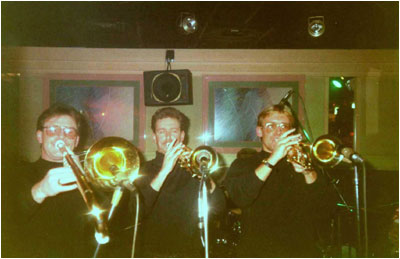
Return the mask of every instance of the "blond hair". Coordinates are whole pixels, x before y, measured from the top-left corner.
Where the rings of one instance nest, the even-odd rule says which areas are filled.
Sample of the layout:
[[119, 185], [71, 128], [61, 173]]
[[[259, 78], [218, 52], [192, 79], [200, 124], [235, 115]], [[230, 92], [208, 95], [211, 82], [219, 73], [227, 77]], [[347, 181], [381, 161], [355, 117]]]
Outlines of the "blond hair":
[[262, 123], [263, 124], [262, 120], [269, 116], [274, 112], [285, 114], [288, 118], [290, 122], [290, 126], [293, 127], [295, 127], [295, 119], [289, 108], [285, 105], [276, 104], [278, 105], [273, 105], [265, 108], [259, 113], [258, 117], [257, 126], [263, 127]]

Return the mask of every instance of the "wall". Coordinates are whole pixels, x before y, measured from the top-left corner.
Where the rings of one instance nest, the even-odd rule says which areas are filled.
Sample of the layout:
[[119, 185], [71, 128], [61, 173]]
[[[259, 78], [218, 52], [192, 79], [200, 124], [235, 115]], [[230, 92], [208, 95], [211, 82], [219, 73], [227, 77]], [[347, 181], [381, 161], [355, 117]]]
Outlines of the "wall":
[[[356, 78], [356, 114], [357, 132], [356, 149], [375, 169], [388, 170], [398, 170], [398, 109], [398, 59], [398, 50], [211, 50], [175, 49], [175, 61], [172, 65], [172, 69], [190, 69], [193, 75], [194, 105], [175, 106], [191, 118], [190, 139], [189, 146], [195, 147], [201, 144], [195, 137], [201, 135], [202, 127], [201, 110], [207, 108], [202, 106], [202, 77], [208, 75], [305, 75], [305, 104], [314, 137], [328, 133], [328, 79], [333, 76], [350, 76]], [[143, 71], [166, 69], [165, 58], [165, 49], [98, 49], [76, 48], [35, 48], [31, 47], [15, 48], [2, 47], [2, 72], [20, 73], [20, 106], [21, 114], [19, 123], [21, 155], [28, 160], [34, 160], [40, 155], [39, 148], [34, 136], [36, 120], [43, 108], [43, 81], [46, 76], [53, 74], [73, 74], [142, 75]], [[145, 157], [150, 160], [154, 155], [155, 146], [152, 142], [149, 126], [151, 117], [157, 107], [145, 107], [146, 123]], [[227, 165], [235, 158], [235, 154], [221, 154]]]

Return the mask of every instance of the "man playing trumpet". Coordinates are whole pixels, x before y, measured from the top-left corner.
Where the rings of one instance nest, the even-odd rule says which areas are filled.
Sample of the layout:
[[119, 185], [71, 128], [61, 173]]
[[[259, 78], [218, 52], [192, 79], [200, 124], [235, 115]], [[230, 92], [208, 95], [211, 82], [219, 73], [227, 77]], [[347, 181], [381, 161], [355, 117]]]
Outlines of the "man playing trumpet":
[[242, 233], [236, 253], [238, 257], [321, 257], [316, 245], [313, 226], [317, 220], [315, 211], [323, 197], [326, 185], [323, 177], [315, 170], [306, 168], [294, 162], [287, 162], [286, 157], [293, 145], [298, 145], [302, 139], [300, 134], [295, 132], [294, 118], [289, 109], [281, 105], [276, 105], [264, 109], [259, 115], [256, 133], [262, 144], [262, 150], [249, 158], [238, 158], [232, 164], [223, 183], [232, 202], [238, 207], [242, 209]]
[[[189, 126], [188, 118], [177, 109], [170, 107], [158, 109], [152, 117], [151, 126], [153, 133], [153, 139], [157, 147], [156, 156], [153, 160], [146, 162], [141, 169], [142, 177], [135, 181], [144, 200], [145, 215], [140, 226], [137, 249], [139, 257], [204, 257], [198, 224], [198, 197], [200, 181], [194, 178], [186, 169], [178, 165], [178, 161], [183, 152], [188, 152], [183, 143]], [[210, 208], [210, 214], [223, 210], [225, 203], [223, 192], [212, 183], [209, 196]]]

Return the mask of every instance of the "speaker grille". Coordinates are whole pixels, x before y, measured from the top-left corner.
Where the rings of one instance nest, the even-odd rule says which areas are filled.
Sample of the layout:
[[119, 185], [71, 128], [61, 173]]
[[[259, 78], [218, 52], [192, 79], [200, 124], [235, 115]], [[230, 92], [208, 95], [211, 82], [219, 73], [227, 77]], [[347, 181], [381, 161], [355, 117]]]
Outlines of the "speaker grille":
[[161, 103], [172, 103], [178, 101], [182, 94], [182, 84], [180, 79], [178, 75], [171, 73], [166, 72], [157, 75], [153, 78], [152, 83], [152, 90], [151, 88], [152, 97], [157, 101]]
[[192, 104], [192, 80], [191, 71], [187, 70], [175, 70], [153, 71], [144, 71], [144, 81], [145, 105], [148, 106], [179, 105], [188, 104]]

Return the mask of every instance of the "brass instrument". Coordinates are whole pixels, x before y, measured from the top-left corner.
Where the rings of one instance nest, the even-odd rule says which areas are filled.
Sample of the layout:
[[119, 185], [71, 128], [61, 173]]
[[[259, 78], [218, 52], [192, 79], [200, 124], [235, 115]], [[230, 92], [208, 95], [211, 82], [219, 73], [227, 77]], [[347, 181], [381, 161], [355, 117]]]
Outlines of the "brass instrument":
[[[56, 147], [62, 152], [68, 163], [71, 167], [77, 179], [78, 188], [89, 210], [89, 214], [93, 215], [95, 219], [95, 238], [99, 244], [106, 244], [109, 240], [107, 221], [111, 216], [114, 209], [117, 206], [122, 195], [122, 186], [131, 190], [134, 188], [132, 184], [134, 180], [138, 177], [138, 173], [140, 164], [138, 153], [136, 148], [129, 142], [123, 138], [115, 137], [106, 137], [97, 142], [89, 148], [85, 155], [84, 164], [84, 171], [79, 161], [74, 160], [72, 151], [68, 148], [62, 140], [56, 141]], [[89, 182], [95, 186], [108, 190], [114, 190], [113, 197], [108, 215], [105, 214], [106, 210], [102, 209], [97, 201], [93, 191], [89, 184]]]
[[201, 170], [203, 166], [207, 170], [211, 173], [217, 169], [218, 165], [218, 158], [216, 153], [211, 147], [202, 145], [198, 147], [194, 150], [193, 150], [186, 146], [184, 146], [184, 151], [180, 156], [178, 162], [180, 166], [189, 170], [193, 177], [201, 178], [202, 175]]
[[113, 190], [119, 187], [125, 187], [132, 190], [133, 186], [132, 183], [138, 176], [140, 161], [137, 149], [135, 148], [133, 144], [122, 138], [116, 137], [107, 137], [102, 139], [90, 147], [87, 152], [85, 157], [84, 164], [86, 175], [90, 182], [97, 186], [106, 190]]
[[340, 140], [333, 136], [327, 135], [323, 135], [315, 140], [313, 144], [309, 144], [301, 143], [297, 145], [292, 146], [287, 155], [287, 162], [293, 162], [299, 164], [309, 170], [313, 169], [313, 164], [316, 164], [322, 167], [334, 167], [342, 161], [349, 162], [340, 151], [342, 147], [342, 144]]

